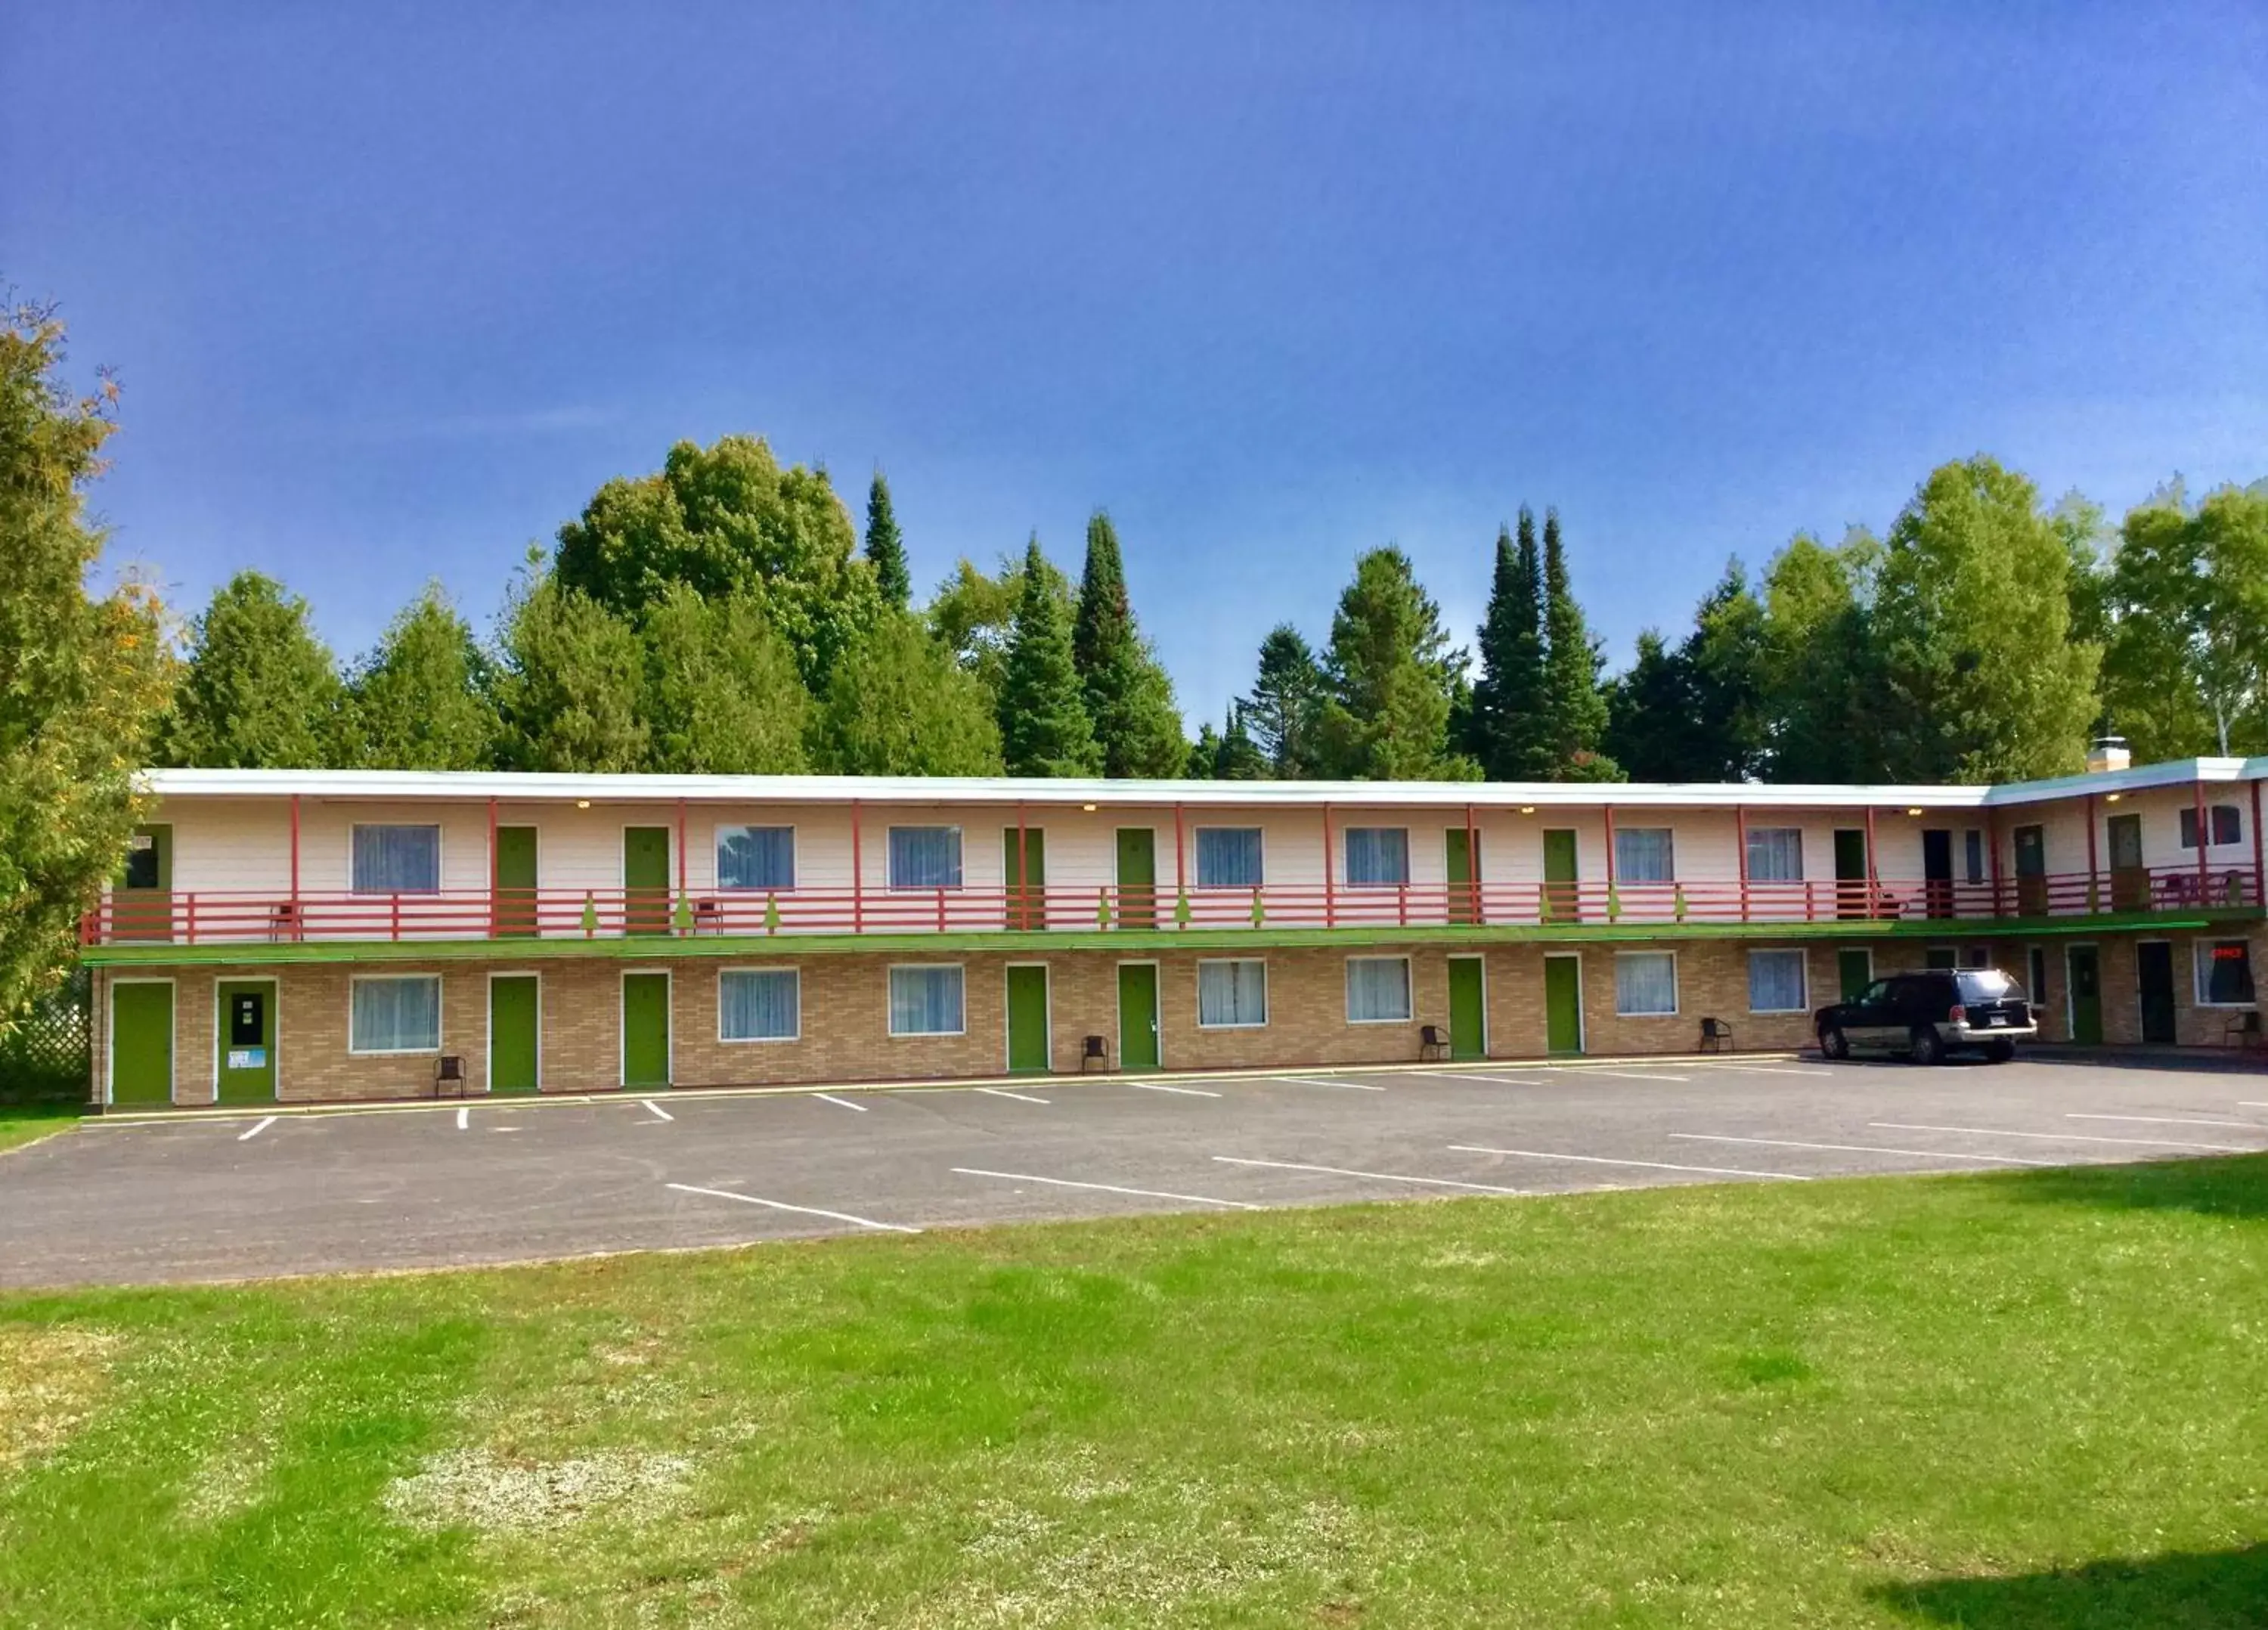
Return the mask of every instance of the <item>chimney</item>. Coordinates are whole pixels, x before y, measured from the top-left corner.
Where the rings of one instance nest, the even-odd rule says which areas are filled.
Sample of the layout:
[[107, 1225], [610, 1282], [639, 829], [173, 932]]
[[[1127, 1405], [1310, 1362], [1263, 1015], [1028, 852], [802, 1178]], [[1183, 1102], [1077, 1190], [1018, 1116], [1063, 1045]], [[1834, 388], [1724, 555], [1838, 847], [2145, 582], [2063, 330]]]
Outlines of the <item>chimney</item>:
[[2102, 773], [2124, 771], [2130, 767], [2132, 760], [2128, 744], [2123, 736], [2110, 735], [2097, 738], [2090, 743], [2086, 758], [2086, 769], [2088, 773]]

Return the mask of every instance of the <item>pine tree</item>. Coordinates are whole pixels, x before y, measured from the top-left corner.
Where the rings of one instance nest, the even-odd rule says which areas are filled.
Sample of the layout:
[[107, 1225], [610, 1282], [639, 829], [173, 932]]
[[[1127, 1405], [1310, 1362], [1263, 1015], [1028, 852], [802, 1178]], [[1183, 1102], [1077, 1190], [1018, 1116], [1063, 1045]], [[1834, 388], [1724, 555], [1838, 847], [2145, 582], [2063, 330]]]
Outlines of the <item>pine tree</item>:
[[1325, 667], [1331, 694], [1322, 712], [1321, 739], [1325, 771], [1348, 779], [1476, 778], [1478, 767], [1452, 750], [1447, 733], [1455, 682], [1466, 661], [1463, 652], [1450, 648], [1436, 604], [1417, 581], [1408, 556], [1392, 547], [1371, 550], [1358, 559], [1354, 580], [1341, 596]]
[[338, 756], [337, 732], [342, 686], [332, 654], [313, 634], [307, 602], [264, 574], [247, 569], [221, 588], [192, 627], [190, 660], [182, 677], [167, 733], [166, 751], [173, 763], [218, 768], [328, 768]]
[[886, 480], [878, 468], [871, 482], [864, 545], [865, 555], [874, 572], [877, 585], [886, 608], [904, 608], [910, 603], [911, 586], [908, 560]]
[[1292, 624], [1283, 623], [1271, 630], [1260, 646], [1254, 693], [1237, 703], [1238, 712], [1256, 748], [1276, 778], [1292, 779], [1310, 778], [1317, 772], [1315, 731], [1318, 713], [1325, 697], [1327, 681], [1307, 642]]
[[645, 718], [652, 735], [647, 767], [657, 772], [697, 774], [789, 774], [807, 769], [803, 737], [812, 699], [803, 687], [792, 650], [766, 619], [755, 596], [741, 589], [711, 601], [679, 584], [649, 610], [641, 633], [646, 666]]
[[1225, 780], [1248, 781], [1270, 779], [1270, 767], [1248, 732], [1242, 707], [1232, 702], [1227, 712], [1225, 730], [1219, 740], [1211, 778]]
[[1490, 601], [1478, 640], [1483, 673], [1473, 690], [1471, 748], [1491, 780], [1546, 779], [1552, 771], [1547, 725], [1542, 572], [1533, 512], [1521, 506], [1517, 546], [1501, 528], [1497, 542]]
[[1107, 513], [1097, 511], [1088, 524], [1085, 564], [1073, 628], [1074, 660], [1107, 774], [1117, 778], [1164, 778], [1178, 774], [1188, 756], [1182, 722], [1168, 675], [1139, 637], [1127, 592], [1119, 542]]
[[1599, 686], [1602, 660], [1572, 592], [1556, 509], [1547, 509], [1543, 532], [1544, 655], [1546, 742], [1551, 756], [1550, 778], [1567, 780], [1615, 778], [1619, 773], [1609, 761], [1602, 762], [1600, 749], [1607, 720], [1605, 699]]
[[1020, 776], [1084, 777], [1102, 773], [1102, 752], [1094, 737], [1075, 664], [1071, 635], [1057, 597], [1049, 591], [1046, 564], [1035, 535], [1027, 548], [1022, 595], [1009, 638], [998, 719], [1008, 772]]
[[501, 662], [495, 686], [504, 725], [501, 757], [507, 769], [545, 771], [627, 772], [645, 769], [651, 735], [645, 714], [644, 654], [637, 632], [630, 623], [541, 569], [539, 556], [515, 585], [502, 621]]
[[998, 776], [1003, 769], [1000, 739], [990, 694], [909, 612], [886, 612], [877, 623], [837, 664], [826, 697], [810, 726], [810, 753], [815, 766], [828, 773], [851, 775]]
[[376, 648], [360, 661], [348, 681], [338, 730], [339, 762], [357, 768], [461, 771], [491, 764], [502, 727], [487, 683], [486, 665], [469, 625], [454, 609], [438, 584], [431, 584], [391, 623]]

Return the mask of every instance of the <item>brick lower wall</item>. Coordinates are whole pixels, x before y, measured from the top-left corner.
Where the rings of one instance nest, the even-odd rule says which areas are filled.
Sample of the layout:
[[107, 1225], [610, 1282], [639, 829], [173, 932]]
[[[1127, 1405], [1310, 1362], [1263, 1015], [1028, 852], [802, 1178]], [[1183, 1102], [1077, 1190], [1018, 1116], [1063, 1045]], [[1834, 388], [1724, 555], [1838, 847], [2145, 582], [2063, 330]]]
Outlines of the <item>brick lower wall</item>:
[[[540, 974], [542, 1084], [550, 1091], [609, 1089], [620, 1084], [620, 987], [626, 973], [659, 971], [671, 977], [672, 1081], [680, 1087], [990, 1076], [1006, 1066], [1005, 969], [1012, 961], [1042, 961], [1049, 969], [1052, 1067], [1076, 1073], [1086, 1036], [1104, 1036], [1114, 1066], [1118, 1058], [1118, 967], [1128, 960], [1157, 964], [1162, 1061], [1168, 1070], [1375, 1064], [1416, 1060], [1422, 1024], [1448, 1025], [1448, 962], [1459, 955], [1484, 957], [1487, 1050], [1493, 1058], [1534, 1058], [1545, 1052], [1544, 960], [1550, 954], [1579, 956], [1586, 1052], [1630, 1056], [1692, 1051], [1705, 1015], [1729, 1024], [1737, 1048], [1786, 1049], [1810, 1043], [1809, 1009], [1837, 999], [1839, 940], [1791, 946], [1806, 951], [1807, 1012], [1751, 1014], [1748, 957], [1769, 942], [1684, 940], [1560, 948], [1525, 943], [1455, 951], [1432, 945], [1410, 948], [1414, 1011], [1409, 1022], [1350, 1024], [1345, 1013], [1346, 949], [1301, 948], [1268, 951], [1268, 1023], [1258, 1028], [1204, 1029], [1197, 1022], [1197, 949], [1129, 958], [1093, 951], [932, 958], [831, 954], [799, 957], [801, 1036], [794, 1041], [726, 1043], [718, 1038], [718, 972], [740, 964], [688, 958], [633, 963], [609, 958], [385, 964], [384, 973], [437, 973], [443, 981], [441, 1051], [463, 1058], [468, 1092], [487, 1090], [488, 982], [492, 972]], [[432, 1091], [437, 1055], [356, 1056], [347, 1047], [351, 965], [200, 966], [175, 970], [176, 1102], [212, 1101], [215, 987], [231, 977], [277, 978], [279, 1094], [286, 1101], [401, 1098]], [[889, 965], [925, 960], [957, 962], [965, 971], [965, 1029], [959, 1036], [892, 1037], [887, 1031]], [[1639, 1017], [1616, 1013], [1616, 955], [1649, 950], [1675, 952], [1678, 1001], [1675, 1014]], [[2116, 1044], [2140, 1039], [2136, 935], [2101, 937], [2105, 1039]], [[2192, 935], [2172, 940], [2179, 1041], [2219, 1045], [2234, 1011], [2195, 1003]], [[2046, 986], [2035, 993], [2046, 1039], [2067, 1038], [2066, 940], [2044, 941]], [[1875, 974], [1922, 965], [1924, 947], [1902, 940], [1869, 945]], [[1995, 941], [1999, 963], [2029, 983], [2026, 945]], [[98, 1023], [93, 1071], [98, 1094], [107, 1070], [108, 1025]], [[2250, 929], [2255, 970], [2268, 971], [2268, 925]], [[96, 977], [93, 997], [107, 1017], [113, 971]]]

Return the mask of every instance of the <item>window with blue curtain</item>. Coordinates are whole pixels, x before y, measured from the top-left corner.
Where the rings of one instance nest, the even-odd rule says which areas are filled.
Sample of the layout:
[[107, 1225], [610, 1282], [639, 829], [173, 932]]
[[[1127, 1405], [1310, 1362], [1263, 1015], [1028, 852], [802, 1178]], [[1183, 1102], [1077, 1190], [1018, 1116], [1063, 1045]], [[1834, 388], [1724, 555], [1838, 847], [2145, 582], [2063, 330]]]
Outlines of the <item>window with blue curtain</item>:
[[437, 824], [355, 824], [351, 830], [351, 889], [357, 893], [437, 892], [440, 887], [440, 827]]
[[1399, 828], [1350, 828], [1344, 831], [1346, 880], [1350, 886], [1399, 886], [1410, 882], [1408, 829]]
[[792, 889], [795, 884], [793, 828], [788, 827], [720, 826], [717, 833], [717, 886], [722, 889], [770, 890]]
[[1799, 828], [1751, 828], [1747, 834], [1748, 878], [1752, 881], [1785, 882], [1803, 881], [1802, 830]]
[[963, 1006], [964, 986], [963, 970], [956, 965], [893, 967], [889, 971], [889, 1027], [892, 1036], [942, 1035], [960, 1034], [964, 1030]]
[[795, 970], [728, 970], [719, 975], [719, 1036], [724, 1041], [794, 1040], [799, 1034], [799, 977]]
[[356, 1052], [438, 1051], [440, 1046], [440, 979], [436, 976], [356, 978], [351, 984], [350, 1051]]
[[[2209, 813], [2211, 845], [2217, 847], [2235, 845], [2242, 842], [2242, 823], [2239, 808], [2234, 805], [2222, 804], [2211, 807]], [[2183, 808], [2179, 813], [2179, 847], [2193, 850], [2197, 848], [2198, 828], [2195, 808]]]
[[1806, 953], [1800, 949], [1753, 950], [1749, 957], [1749, 1011], [1758, 1014], [1800, 1013], [1807, 1010]]
[[1618, 828], [1614, 837], [1617, 881], [1624, 882], [1669, 882], [1675, 880], [1673, 834], [1671, 829]]
[[1263, 845], [1260, 828], [1198, 828], [1196, 832], [1197, 882], [1201, 887], [1257, 888], [1263, 885]]
[[1406, 957], [1358, 957], [1349, 959], [1346, 967], [1347, 1019], [1351, 1022], [1407, 1022], [1412, 1015], [1410, 964]]
[[1624, 1016], [1674, 1015], [1677, 1007], [1675, 955], [1670, 953], [1624, 953], [1616, 957], [1616, 1013]]
[[1227, 959], [1198, 963], [1198, 1022], [1201, 1028], [1247, 1028], [1264, 1025], [1267, 1021], [1266, 967], [1261, 959]]
[[890, 827], [888, 833], [888, 885], [894, 889], [961, 888], [963, 880], [961, 829], [955, 826]]

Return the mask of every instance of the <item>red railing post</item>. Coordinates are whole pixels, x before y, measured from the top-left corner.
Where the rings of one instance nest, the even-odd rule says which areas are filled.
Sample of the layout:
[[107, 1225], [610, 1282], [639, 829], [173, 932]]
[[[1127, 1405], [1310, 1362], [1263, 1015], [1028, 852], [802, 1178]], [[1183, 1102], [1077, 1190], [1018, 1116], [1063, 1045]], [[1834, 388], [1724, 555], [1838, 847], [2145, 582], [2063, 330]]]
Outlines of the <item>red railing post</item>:
[[2088, 874], [2086, 909], [2088, 915], [2095, 914], [2100, 909], [2100, 884], [2097, 834], [2096, 796], [2091, 790], [2087, 795], [2086, 810]]
[[852, 926], [854, 934], [863, 933], [863, 869], [861, 839], [861, 814], [859, 800], [850, 800], [852, 878]]
[[1740, 902], [1740, 918], [1742, 922], [1748, 922], [1750, 917], [1749, 860], [1747, 852], [1747, 827], [1744, 804], [1736, 804], [1736, 855]]
[[497, 906], [498, 869], [498, 814], [497, 799], [492, 796], [487, 800], [488, 829], [488, 937], [492, 940], [497, 938], [500, 925]]
[[193, 891], [185, 895], [186, 930], [186, 942], [194, 946], [196, 942], [196, 896]]
[[399, 893], [394, 893], [390, 897], [391, 912], [390, 916], [391, 939], [397, 941], [401, 939], [401, 900]]
[[1015, 891], [1015, 926], [1020, 929], [1029, 929], [1029, 909], [1028, 837], [1025, 801], [1020, 799], [1017, 804], [1017, 874]]
[[1336, 927], [1335, 864], [1331, 827], [1331, 805], [1328, 800], [1322, 804], [1322, 845], [1324, 868], [1324, 891], [1326, 927]]
[[946, 928], [946, 889], [940, 885], [936, 891], [937, 919], [937, 929], [941, 934]]
[[292, 937], [295, 941], [303, 938], [300, 902], [301, 886], [300, 851], [301, 847], [301, 795], [294, 793], [290, 800], [291, 845], [290, 879], [291, 906]]
[[1997, 809], [1987, 811], [1987, 836], [1990, 852], [1989, 872], [1992, 889], [1992, 914], [1997, 918], [2003, 915], [2003, 879], [1999, 814]]
[[1184, 806], [1178, 800], [1174, 806], [1176, 896], [1173, 914], [1176, 926], [1180, 926], [1181, 907], [1187, 896], [1187, 885], [1185, 859], [1185, 835]]
[[1866, 810], [1865, 828], [1867, 849], [1867, 885], [1868, 892], [1867, 915], [1869, 920], [1878, 918], [1883, 907], [1880, 895], [1877, 847], [1877, 825], [1874, 808], [1870, 804]]
[[2193, 801], [2197, 825], [2198, 853], [2197, 869], [2198, 903], [2201, 907], [2205, 904], [2209, 889], [2209, 848], [2211, 835], [2203, 780], [2201, 777], [2193, 781]]
[[2264, 866], [2264, 845], [2261, 827], [2262, 803], [2260, 782], [2256, 778], [2250, 785], [2250, 796], [2255, 869], [2254, 874], [2252, 904], [2257, 906], [2268, 905], [2268, 866]]
[[1469, 926], [1479, 926], [1482, 920], [1480, 866], [1474, 806], [1469, 801], [1465, 807], [1465, 823], [1467, 841], [1468, 892], [1468, 920]]

